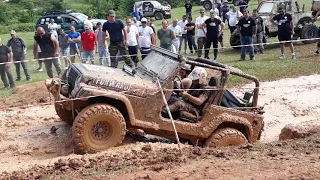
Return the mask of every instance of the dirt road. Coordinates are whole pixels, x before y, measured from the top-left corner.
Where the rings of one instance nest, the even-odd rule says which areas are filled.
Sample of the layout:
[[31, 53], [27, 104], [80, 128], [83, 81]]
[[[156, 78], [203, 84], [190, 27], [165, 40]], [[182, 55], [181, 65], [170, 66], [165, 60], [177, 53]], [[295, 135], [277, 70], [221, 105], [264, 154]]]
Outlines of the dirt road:
[[[92, 155], [86, 155], [82, 156], [73, 154], [73, 145], [71, 139], [71, 127], [61, 122], [56, 114], [52, 105], [46, 106], [40, 106], [11, 111], [0, 111], [0, 168], [1, 178], [15, 177], [28, 179], [49, 177], [59, 179], [65, 177], [89, 179], [94, 177], [104, 179], [210, 179], [214, 178], [223, 179], [252, 179], [284, 179], [309, 178], [314, 179], [320, 176], [319, 170], [320, 164], [320, 134], [303, 140], [282, 143], [266, 144], [260, 144], [263, 142], [276, 141], [280, 132], [286, 124], [313, 121], [319, 121], [320, 106], [316, 103], [320, 102], [320, 74], [292, 79], [284, 79], [279, 81], [262, 83], [262, 89], [259, 104], [265, 106], [265, 128], [261, 141], [252, 147], [219, 149], [212, 150], [188, 146], [183, 146], [181, 155], [174, 144], [146, 144], [127, 139], [125, 145], [113, 148], [107, 151]], [[18, 88], [12, 97], [0, 100], [5, 103], [0, 107], [23, 105], [30, 103], [49, 102], [50, 98], [44, 96], [47, 92], [43, 86], [39, 84], [26, 86], [22, 88]]]

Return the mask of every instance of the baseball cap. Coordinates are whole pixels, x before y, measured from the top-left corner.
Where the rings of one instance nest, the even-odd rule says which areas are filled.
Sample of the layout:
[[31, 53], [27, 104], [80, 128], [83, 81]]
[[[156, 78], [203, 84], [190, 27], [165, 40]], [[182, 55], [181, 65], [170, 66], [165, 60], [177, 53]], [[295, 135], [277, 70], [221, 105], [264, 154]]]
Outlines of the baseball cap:
[[85, 26], [85, 30], [89, 29], [89, 26]]
[[213, 9], [211, 9], [210, 12], [210, 14], [216, 14], [216, 11]]
[[12, 29], [10, 34], [13, 35], [11, 34], [16, 34], [16, 31], [13, 30]]
[[114, 10], [109, 10], [108, 12], [108, 16], [115, 16], [116, 15]]
[[188, 76], [189, 79], [194, 80], [199, 80], [200, 85], [201, 84], [204, 84], [208, 81], [206, 80], [207, 74], [206, 70], [202, 67], [195, 67], [192, 71]]
[[147, 19], [146, 18], [142, 18], [141, 21], [142, 22], [147, 22]]

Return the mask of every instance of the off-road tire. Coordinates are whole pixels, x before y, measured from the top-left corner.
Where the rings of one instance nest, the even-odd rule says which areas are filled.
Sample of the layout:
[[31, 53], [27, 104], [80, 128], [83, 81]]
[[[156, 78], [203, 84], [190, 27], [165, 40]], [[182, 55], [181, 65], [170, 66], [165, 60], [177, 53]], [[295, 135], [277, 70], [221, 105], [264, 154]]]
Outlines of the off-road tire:
[[62, 108], [63, 107], [59, 104], [61, 103], [55, 103], [54, 106], [55, 104], [55, 109], [57, 114], [61, 119], [63, 121], [70, 125], [74, 124], [73, 123], [72, 111], [70, 111], [66, 109]]
[[164, 17], [163, 13], [158, 11], [157, 13], [156, 11], [154, 15], [156, 20], [162, 20]]
[[[302, 40], [304, 39], [308, 39], [317, 38], [318, 36], [318, 27], [314, 24], [305, 24], [302, 28], [301, 30], [300, 37]], [[306, 41], [301, 41], [305, 44], [309, 44], [317, 42], [319, 40], [308, 40]]]
[[203, 3], [203, 8], [204, 6], [205, 10], [211, 10], [212, 9], [212, 5], [211, 2], [206, 1], [206, 2]]
[[[241, 42], [239, 34], [236, 29], [231, 35], [230, 38], [230, 45], [235, 49], [239, 49], [242, 48], [238, 45], [241, 45]], [[234, 47], [234, 46], [238, 46], [239, 47]]]
[[237, 130], [233, 128], [223, 128], [216, 130], [206, 141], [203, 147], [212, 147], [212, 148], [228, 146], [235, 146], [244, 145], [248, 143], [248, 142], [244, 134]]
[[[73, 139], [75, 143], [75, 152], [80, 154], [89, 153], [95, 153], [121, 144], [125, 137], [126, 131], [126, 124], [123, 116], [119, 110], [112, 106], [105, 104], [93, 104], [83, 109], [78, 115], [75, 119], [72, 129], [72, 133]], [[96, 127], [100, 125], [100, 129]], [[101, 130], [104, 132], [97, 132]]]

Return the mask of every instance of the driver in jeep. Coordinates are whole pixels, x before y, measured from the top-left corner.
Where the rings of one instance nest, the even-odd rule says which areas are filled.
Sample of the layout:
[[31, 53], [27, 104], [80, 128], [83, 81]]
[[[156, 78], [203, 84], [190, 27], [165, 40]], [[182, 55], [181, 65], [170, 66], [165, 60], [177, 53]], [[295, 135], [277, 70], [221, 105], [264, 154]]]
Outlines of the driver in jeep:
[[[190, 88], [190, 90], [186, 91], [182, 91], [181, 96], [182, 96], [182, 100], [176, 101], [171, 104], [169, 104], [169, 108], [170, 112], [175, 112], [179, 111], [180, 113], [180, 118], [182, 119], [186, 119], [191, 121], [196, 122], [200, 119], [199, 112], [203, 107], [206, 101], [208, 100], [209, 96], [209, 91], [205, 90], [207, 86], [207, 82], [206, 77], [207, 77], [207, 73], [205, 69], [201, 67], [195, 67], [192, 72], [188, 75], [188, 77], [182, 80], [183, 85], [184, 84], [189, 84]], [[167, 113], [167, 109], [164, 108], [162, 112]], [[188, 87], [183, 87], [184, 89], [188, 89]]]

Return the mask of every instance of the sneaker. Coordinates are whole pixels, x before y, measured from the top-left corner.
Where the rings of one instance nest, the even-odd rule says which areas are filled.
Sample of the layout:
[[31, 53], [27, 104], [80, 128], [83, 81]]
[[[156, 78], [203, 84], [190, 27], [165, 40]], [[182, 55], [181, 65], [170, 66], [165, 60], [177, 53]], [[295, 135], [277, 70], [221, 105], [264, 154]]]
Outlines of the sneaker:
[[250, 57], [250, 60], [255, 60], [255, 57]]
[[279, 58], [282, 59], [286, 58], [285, 57], [284, 53], [283, 55], [282, 53]]
[[208, 56], [203, 58], [207, 59], [210, 59]]
[[315, 53], [315, 55], [320, 55], [319, 51], [317, 50]]
[[296, 59], [296, 55], [294, 54], [292, 54], [292, 59]]
[[244, 58], [240, 58], [240, 61], [244, 61], [246, 59]]
[[30, 78], [26, 78], [26, 81], [32, 81], [32, 79]]
[[43, 69], [41, 68], [37, 70], [40, 72], [43, 72]]
[[217, 61], [218, 60], [214, 59], [213, 62], [217, 63]]
[[16, 81], [21, 81], [21, 79], [19, 78], [17, 78]]
[[3, 90], [4, 89], [9, 89], [9, 86], [4, 86]]
[[264, 54], [264, 51], [260, 51], [260, 54]]
[[43, 68], [38, 67], [40, 68], [37, 68], [38, 71]]

